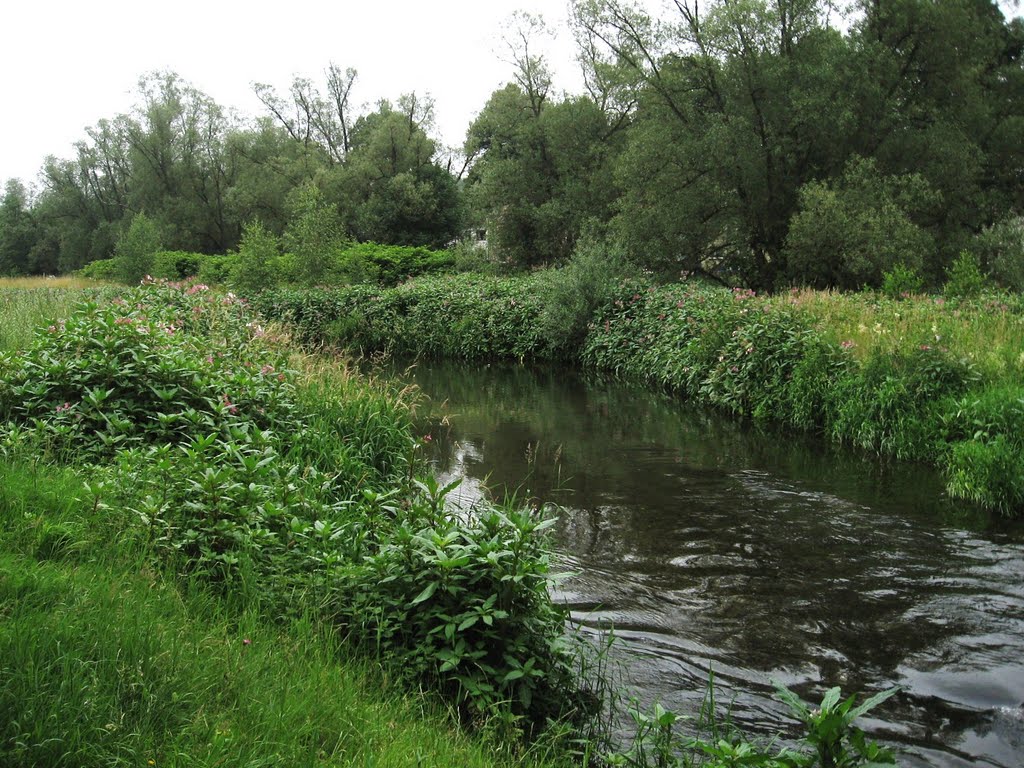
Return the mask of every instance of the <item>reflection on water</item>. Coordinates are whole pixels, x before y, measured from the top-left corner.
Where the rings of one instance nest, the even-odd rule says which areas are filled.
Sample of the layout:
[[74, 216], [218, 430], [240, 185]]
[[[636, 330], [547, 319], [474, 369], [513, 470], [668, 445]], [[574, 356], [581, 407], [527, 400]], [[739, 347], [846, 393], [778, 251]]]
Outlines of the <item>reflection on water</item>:
[[712, 669], [724, 698], [735, 697], [734, 718], [752, 730], [774, 732], [784, 708], [771, 698], [771, 679], [782, 681], [810, 699], [832, 685], [867, 693], [900, 683], [906, 691], [888, 702], [868, 728], [906, 751], [904, 765], [1018, 767], [1024, 760], [1024, 531], [969, 517], [943, 496], [941, 480], [928, 468], [884, 463], [811, 440], [753, 428], [639, 389], [587, 380], [565, 371], [534, 372], [520, 368], [430, 363], [417, 366], [411, 376], [429, 398], [424, 428], [432, 433], [435, 467], [440, 476], [465, 478], [457, 493], [465, 504], [489, 494], [555, 502], [562, 506], [557, 542], [563, 564], [574, 574], [562, 587], [574, 619], [586, 628], [614, 626], [627, 684], [646, 704], [657, 700], [682, 712], [695, 713]]

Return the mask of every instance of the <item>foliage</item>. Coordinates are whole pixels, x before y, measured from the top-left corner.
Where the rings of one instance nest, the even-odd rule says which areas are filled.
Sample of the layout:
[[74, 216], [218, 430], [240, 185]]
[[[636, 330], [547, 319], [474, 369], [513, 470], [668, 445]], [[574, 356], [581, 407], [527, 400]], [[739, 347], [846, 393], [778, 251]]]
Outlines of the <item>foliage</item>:
[[0, 763], [12, 767], [128, 764], [219, 766], [350, 764], [396, 767], [416, 763], [438, 767], [531, 766], [559, 764], [512, 753], [512, 748], [470, 738], [454, 729], [446, 712], [427, 696], [408, 694], [307, 619], [279, 625], [210, 595], [196, 585], [180, 590], [168, 576], [110, 556], [117, 539], [93, 538], [87, 552], [41, 555], [32, 551], [32, 526], [59, 527], [87, 535], [105, 531], [104, 510], [92, 511], [76, 491], [82, 481], [73, 474], [0, 466], [0, 517], [4, 534], [0, 543], [0, 643]]
[[541, 286], [542, 311], [539, 318], [540, 330], [555, 356], [571, 358], [582, 343], [597, 308], [611, 300], [615, 280], [625, 275], [629, 267], [627, 259], [616, 244], [601, 240], [593, 233], [586, 235], [578, 241], [572, 256], [564, 266], [547, 274]]
[[335, 623], [346, 636], [410, 680], [442, 691], [475, 719], [501, 715], [539, 734], [549, 717], [557, 721], [579, 716], [571, 658], [562, 638], [564, 615], [551, 604], [546, 547], [538, 533], [551, 524], [529, 516], [481, 509], [470, 522], [444, 508], [444, 489], [411, 480], [416, 455], [407, 404], [392, 390], [359, 384], [337, 372], [309, 369], [305, 385], [298, 385], [282, 351], [237, 296], [213, 292], [203, 284], [156, 281], [101, 303], [86, 302], [43, 330], [23, 354], [0, 356], [0, 452], [11, 458], [89, 466], [84, 503], [107, 510], [121, 547], [140, 553], [178, 578], [188, 577], [272, 616], [300, 617], [304, 612]]
[[154, 254], [151, 268], [149, 272], [151, 277], [177, 281], [198, 276], [201, 263], [205, 258], [203, 254], [183, 251], [159, 251]]
[[920, 176], [884, 177], [879, 173], [875, 161], [858, 159], [852, 161], [836, 184], [810, 182], [800, 189], [800, 208], [791, 221], [785, 249], [789, 274], [806, 285], [852, 289], [866, 285], [878, 287], [886, 273], [892, 274], [899, 267], [904, 273], [919, 271], [928, 260], [933, 246], [927, 233], [912, 220], [929, 206], [932, 196], [926, 182]]
[[289, 198], [291, 217], [284, 234], [284, 246], [294, 255], [296, 276], [299, 281], [308, 284], [314, 284], [325, 279], [340, 250], [347, 244], [340, 217], [335, 207], [326, 201], [318, 187], [310, 184], [293, 191]]
[[233, 287], [247, 294], [252, 294], [276, 284], [279, 277], [274, 268], [274, 261], [280, 252], [280, 243], [278, 238], [270, 232], [258, 221], [251, 221], [244, 226], [237, 256], [231, 268], [230, 281]]
[[505, 358], [518, 359], [551, 357], [557, 339], [544, 338], [537, 318], [543, 305], [537, 293], [540, 277], [496, 278], [465, 274], [442, 277], [423, 277], [387, 290], [365, 286], [309, 291], [281, 290], [261, 293], [254, 303], [269, 318], [292, 323], [304, 340], [346, 346], [367, 352], [387, 350], [404, 355], [446, 356], [470, 359]]
[[802, 723], [804, 730], [796, 747], [776, 749], [749, 740], [716, 712], [713, 677], [697, 726], [697, 735], [687, 736], [677, 732], [677, 715], [656, 703], [650, 713], [633, 706], [630, 713], [637, 727], [631, 746], [627, 751], [605, 755], [605, 760], [613, 766], [680, 768], [698, 765], [714, 768], [733, 768], [740, 765], [768, 768], [852, 768], [859, 766], [897, 765], [893, 754], [876, 743], [868, 740], [864, 732], [854, 725], [854, 721], [883, 703], [900, 689], [894, 688], [872, 696], [857, 706], [855, 695], [842, 701], [839, 687], [827, 691], [820, 705], [813, 708], [784, 686], [776, 684], [777, 696]]
[[1024, 291], [1024, 216], [1011, 216], [983, 230], [972, 245], [972, 249], [978, 252], [990, 275], [1001, 285], [1010, 290], [1019, 292]]
[[88, 279], [111, 281], [116, 280], [118, 276], [118, 265], [115, 259], [112, 258], [108, 259], [99, 259], [91, 262], [82, 267], [77, 273]]
[[906, 266], [902, 261], [896, 263], [891, 269], [882, 273], [881, 293], [891, 299], [897, 299], [906, 298], [913, 294], [920, 293], [923, 288], [923, 280], [918, 271]]
[[944, 293], [948, 296], [954, 298], [968, 298], [978, 296], [985, 287], [985, 279], [982, 273], [978, 258], [973, 254], [964, 250], [948, 269]]
[[118, 239], [114, 251], [114, 261], [116, 274], [119, 280], [130, 285], [137, 283], [151, 273], [156, 253], [162, 250], [162, 237], [159, 224], [144, 213], [136, 213]]

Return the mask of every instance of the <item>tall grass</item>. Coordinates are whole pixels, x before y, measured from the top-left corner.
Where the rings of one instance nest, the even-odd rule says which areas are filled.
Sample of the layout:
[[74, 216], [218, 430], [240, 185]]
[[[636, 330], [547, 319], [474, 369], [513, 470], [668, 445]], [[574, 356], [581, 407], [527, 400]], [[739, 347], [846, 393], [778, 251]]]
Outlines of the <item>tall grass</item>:
[[[389, 683], [387, 675], [348, 655], [335, 638], [302, 619], [282, 627], [213, 596], [196, 583], [183, 588], [126, 551], [116, 540], [90, 540], [90, 529], [103, 527], [104, 510], [92, 510], [72, 472], [12, 464], [0, 465], [0, 764], [14, 768], [41, 766], [367, 766], [446, 766], [539, 765], [542, 761], [512, 754], [497, 745], [459, 735], [435, 700]], [[61, 543], [52, 542], [55, 529], [61, 532]]]
[[794, 307], [806, 316], [810, 325], [836, 344], [845, 343], [856, 359], [865, 360], [874, 355], [894, 355], [924, 345], [948, 350], [952, 355], [969, 360], [989, 380], [1024, 380], [1024, 301], [1018, 295], [990, 294], [963, 300], [952, 300], [924, 295], [913, 295], [901, 300], [894, 300], [873, 292], [849, 293], [805, 289], [797, 290], [764, 300], [774, 310], [784, 306]]

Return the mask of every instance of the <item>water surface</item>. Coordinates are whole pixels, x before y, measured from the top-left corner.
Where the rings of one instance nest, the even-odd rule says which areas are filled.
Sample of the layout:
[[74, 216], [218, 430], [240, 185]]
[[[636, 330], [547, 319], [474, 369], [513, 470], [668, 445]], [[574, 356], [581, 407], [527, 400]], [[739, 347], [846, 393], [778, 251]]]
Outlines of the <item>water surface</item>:
[[561, 504], [556, 540], [562, 566], [574, 574], [560, 588], [574, 620], [591, 632], [613, 625], [625, 684], [646, 706], [657, 700], [683, 714], [696, 714], [713, 670], [721, 700], [734, 699], [733, 718], [755, 733], [776, 733], [786, 708], [772, 698], [771, 680], [780, 680], [811, 700], [835, 684], [847, 691], [873, 692], [899, 684], [905, 689], [863, 724], [875, 736], [898, 746], [905, 766], [1024, 766], [1024, 529], [987, 521], [945, 498], [940, 477], [930, 468], [880, 460], [802, 436], [754, 427], [642, 389], [597, 381], [563, 370], [534, 371], [514, 366], [420, 363], [409, 375], [429, 398], [423, 429], [431, 434], [435, 471], [444, 478], [464, 478], [455, 494], [466, 505], [486, 495], [516, 494], [520, 500]]

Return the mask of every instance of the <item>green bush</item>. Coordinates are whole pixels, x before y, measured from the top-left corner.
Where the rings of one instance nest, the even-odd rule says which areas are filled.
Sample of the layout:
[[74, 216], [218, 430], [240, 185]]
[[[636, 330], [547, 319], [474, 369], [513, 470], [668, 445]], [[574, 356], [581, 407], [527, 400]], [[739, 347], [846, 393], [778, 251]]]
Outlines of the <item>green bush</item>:
[[134, 215], [128, 225], [120, 235], [115, 245], [113, 261], [114, 260], [118, 279], [126, 284], [133, 285], [139, 282], [152, 271], [155, 254], [162, 250], [162, 234], [159, 224], [141, 212]]
[[174, 280], [181, 280], [197, 276], [202, 262], [207, 257], [203, 254], [180, 251], [160, 251], [154, 254], [150, 272], [150, 277]]
[[280, 243], [278, 238], [262, 226], [261, 222], [255, 221], [245, 225], [237, 255], [230, 267], [230, 281], [232, 286], [246, 294], [251, 295], [272, 287], [279, 281], [280, 276], [275, 268], [275, 263], [280, 251]]
[[883, 272], [881, 289], [883, 294], [892, 299], [901, 299], [920, 292], [923, 288], [923, 279], [916, 270], [899, 262], [890, 270]]
[[970, 298], [979, 295], [986, 286], [986, 282], [976, 255], [963, 250], [947, 271], [944, 292], [947, 296], [955, 298]]
[[232, 275], [238, 272], [238, 254], [226, 254], [224, 255], [207, 255], [202, 258], [197, 277], [201, 282], [212, 285], [230, 285]]
[[104, 281], [112, 281], [118, 279], [118, 267], [116, 261], [112, 258], [108, 259], [101, 259], [88, 263], [79, 270], [79, 274], [86, 278]]
[[[117, 545], [136, 548], [172, 571], [243, 597], [275, 617], [309, 615], [329, 620], [354, 641], [414, 682], [439, 688], [473, 719], [502, 713], [532, 729], [574, 716], [578, 703], [564, 633], [564, 614], [550, 602], [547, 550], [539, 533], [551, 523], [530, 516], [479, 509], [470, 521], [445, 509], [443, 488], [411, 480], [415, 451], [408, 408], [393, 392], [372, 389], [338, 373], [310, 372], [301, 388], [243, 301], [203, 286], [157, 281], [127, 291], [113, 301], [85, 303], [41, 332], [27, 352], [0, 356], [0, 453], [90, 466], [85, 503], [121, 522]], [[53, 527], [36, 548], [49, 557], [67, 552], [76, 532]], [[481, 298], [476, 287], [465, 298], [470, 305]]]

